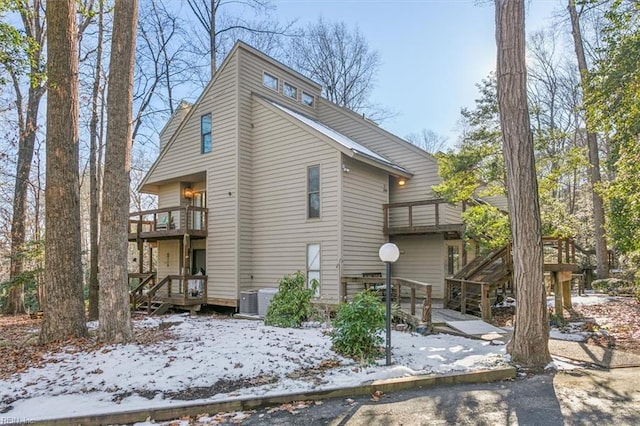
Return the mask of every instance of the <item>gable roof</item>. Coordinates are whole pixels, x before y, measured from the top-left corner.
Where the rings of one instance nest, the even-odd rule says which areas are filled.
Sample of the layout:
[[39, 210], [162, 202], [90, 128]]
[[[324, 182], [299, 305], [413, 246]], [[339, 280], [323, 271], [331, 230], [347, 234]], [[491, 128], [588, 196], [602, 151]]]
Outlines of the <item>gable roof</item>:
[[254, 93], [254, 97], [267, 107], [275, 108], [283, 113], [282, 115], [290, 121], [295, 123], [307, 131], [312, 130], [317, 136], [318, 132], [325, 140], [329, 140], [335, 147], [348, 156], [380, 168], [395, 175], [410, 178], [413, 174], [401, 166], [391, 161], [323, 123], [298, 112], [292, 110], [269, 99], [263, 97]]

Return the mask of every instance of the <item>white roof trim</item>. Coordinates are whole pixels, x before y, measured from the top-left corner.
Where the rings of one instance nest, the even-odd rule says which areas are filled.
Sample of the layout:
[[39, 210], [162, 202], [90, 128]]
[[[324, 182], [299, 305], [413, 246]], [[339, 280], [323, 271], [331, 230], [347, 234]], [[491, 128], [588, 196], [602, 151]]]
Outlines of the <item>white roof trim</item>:
[[410, 172], [402, 167], [396, 164], [346, 136], [322, 123], [265, 98], [262, 98], [267, 102], [301, 122], [319, 132], [351, 151], [356, 155], [368, 158], [374, 161], [397, 170], [405, 174], [410, 174]]

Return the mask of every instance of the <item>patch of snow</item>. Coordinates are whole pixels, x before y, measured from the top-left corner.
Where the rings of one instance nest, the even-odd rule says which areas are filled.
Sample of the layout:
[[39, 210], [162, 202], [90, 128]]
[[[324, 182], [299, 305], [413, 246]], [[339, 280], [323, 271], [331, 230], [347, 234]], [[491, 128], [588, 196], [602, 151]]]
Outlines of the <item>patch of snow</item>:
[[[509, 360], [503, 345], [497, 346], [485, 341], [447, 335], [423, 335], [392, 331], [392, 365], [387, 367], [382, 359], [374, 366], [362, 366], [352, 360], [341, 357], [331, 350], [331, 341], [324, 327], [289, 329], [266, 326], [257, 321], [171, 315], [160, 318], [146, 318], [135, 323], [141, 329], [167, 328], [173, 332], [174, 338], [151, 344], [132, 344], [107, 346], [91, 352], [76, 352], [71, 348], [48, 355], [49, 363], [39, 368], [32, 368], [0, 381], [0, 409], [8, 409], [7, 416], [37, 420], [190, 404], [255, 396], [294, 393], [356, 385], [376, 380], [417, 375], [472, 371], [506, 366]], [[256, 386], [222, 391], [200, 399], [188, 400], [171, 399], [169, 394], [197, 387], [207, 388], [222, 382], [249, 381], [258, 378], [272, 378], [255, 382]], [[340, 365], [312, 374], [291, 374], [317, 368], [325, 360], [337, 360]]]

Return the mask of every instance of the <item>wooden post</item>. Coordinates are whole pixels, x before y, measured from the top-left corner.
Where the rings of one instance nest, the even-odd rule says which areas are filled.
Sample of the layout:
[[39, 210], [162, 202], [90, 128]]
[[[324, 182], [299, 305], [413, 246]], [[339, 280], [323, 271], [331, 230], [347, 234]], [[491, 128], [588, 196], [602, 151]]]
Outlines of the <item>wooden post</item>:
[[563, 317], [563, 301], [561, 285], [560, 276], [559, 272], [553, 271], [551, 274], [553, 282], [554, 289], [555, 309], [554, 308], [555, 314], [559, 317]]
[[489, 301], [489, 294], [490, 288], [489, 284], [483, 283], [481, 286], [481, 301], [482, 319], [485, 321], [491, 321], [491, 309]]
[[561, 282], [563, 302], [563, 307], [568, 309], [572, 309], [571, 290], [571, 281], [572, 271], [563, 271], [559, 273]]
[[443, 301], [443, 308], [447, 308], [450, 297], [450, 282], [449, 280], [445, 278], [444, 298]]
[[411, 307], [410, 309], [411, 315], [415, 315], [415, 300], [416, 292], [415, 287], [411, 287], [410, 297], [410, 301]]
[[426, 287], [426, 297], [423, 304], [422, 317], [422, 322], [430, 326], [432, 322], [432, 290], [431, 285]]
[[466, 287], [465, 282], [463, 279], [461, 282], [461, 313], [464, 314], [466, 313]]
[[[389, 222], [389, 208], [387, 205], [383, 205], [383, 229], [385, 234], [388, 234]], [[346, 300], [346, 293], [345, 295], [345, 302]]]

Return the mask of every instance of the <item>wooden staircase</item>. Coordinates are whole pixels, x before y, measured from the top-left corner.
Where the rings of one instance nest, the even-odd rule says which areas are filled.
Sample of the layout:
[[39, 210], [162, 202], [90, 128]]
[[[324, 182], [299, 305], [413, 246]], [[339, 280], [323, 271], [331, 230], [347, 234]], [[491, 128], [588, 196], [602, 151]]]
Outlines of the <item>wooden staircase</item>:
[[[516, 289], [513, 280], [513, 262], [511, 244], [493, 251], [482, 257], [478, 257], [458, 271], [454, 276], [445, 279], [445, 288], [444, 307], [450, 309], [479, 316], [484, 320], [491, 320], [491, 306], [495, 304], [498, 298], [508, 295], [515, 295]], [[572, 238], [543, 237], [544, 271], [552, 274], [565, 273], [571, 274], [580, 270], [576, 260], [576, 245]]]
[[146, 315], [161, 315], [167, 312], [168, 309], [172, 307], [171, 303], [167, 303], [160, 300], [146, 300], [139, 304], [133, 312], [133, 313], [137, 314]]
[[[207, 275], [168, 275], [156, 283], [156, 273], [129, 273], [130, 284], [132, 279], [138, 280], [130, 292], [130, 303], [132, 312], [147, 315], [161, 315], [171, 308], [180, 308], [194, 310], [198, 310], [202, 304], [206, 304], [207, 292]], [[190, 288], [190, 283], [197, 284], [196, 288]]]

